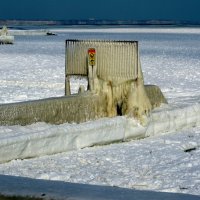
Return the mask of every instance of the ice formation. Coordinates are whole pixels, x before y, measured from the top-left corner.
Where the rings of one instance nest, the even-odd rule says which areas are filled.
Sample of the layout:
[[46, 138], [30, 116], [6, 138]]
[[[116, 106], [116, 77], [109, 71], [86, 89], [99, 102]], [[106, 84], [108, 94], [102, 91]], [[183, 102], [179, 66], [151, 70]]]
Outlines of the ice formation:
[[14, 36], [10, 36], [8, 32], [8, 30], [6, 26], [3, 26], [2, 30], [0, 32], [0, 44], [13, 44], [14, 42]]
[[[154, 98], [150, 100], [146, 92], [144, 84], [142, 71], [139, 57], [138, 46], [138, 41], [115, 41], [81, 40], [66, 40], [66, 94], [70, 96], [70, 90], [69, 75], [82, 75], [88, 77], [88, 89], [99, 96], [105, 96], [105, 104], [107, 112], [107, 116], [111, 117], [119, 115], [129, 115], [137, 118], [143, 123], [143, 116], [148, 114], [153, 108], [159, 105], [154, 103], [154, 99], [161, 103], [166, 103], [164, 96], [157, 95], [157, 91], [160, 93], [162, 92], [154, 89]], [[150, 95], [152, 90], [148, 90]]]
[[[144, 119], [154, 107], [158, 106], [162, 103], [166, 103], [166, 101], [160, 90], [157, 86], [144, 86], [143, 76], [138, 51], [138, 42], [132, 41], [89, 41], [67, 40], [66, 45], [66, 97], [60, 97], [35, 101], [0, 105], [0, 125], [12, 125], [19, 124], [24, 125], [39, 122], [45, 122], [55, 124], [61, 124], [67, 122], [71, 123], [74, 122], [78, 123], [96, 119], [103, 117], [114, 117], [120, 115], [125, 115], [139, 119], [141, 123], [144, 123]], [[88, 77], [88, 91], [84, 92], [83, 86], [81, 86], [79, 94], [75, 95], [70, 95], [70, 85], [69, 81], [71, 75], [82, 75]], [[92, 53], [96, 58], [92, 61], [90, 60], [88, 51], [92, 47], [93, 51], [97, 51], [97, 54]]]

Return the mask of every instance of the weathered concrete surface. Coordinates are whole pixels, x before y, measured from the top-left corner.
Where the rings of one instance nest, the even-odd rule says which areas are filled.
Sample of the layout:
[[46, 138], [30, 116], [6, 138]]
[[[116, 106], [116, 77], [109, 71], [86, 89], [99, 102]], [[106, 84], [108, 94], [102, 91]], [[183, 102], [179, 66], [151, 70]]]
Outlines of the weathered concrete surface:
[[45, 99], [33, 101], [22, 102], [18, 103], [4, 104], [0, 105], [0, 125], [25, 125], [37, 122], [44, 122], [54, 124], [61, 124], [67, 122], [71, 123], [74, 122], [78, 123], [96, 119], [107, 116], [105, 105], [105, 101], [104, 96], [99, 96], [88, 92], [80, 95], [74, 95], [66, 97], [62, 97]]
[[70, 183], [66, 182], [56, 181], [41, 180], [26, 178], [0, 175], [0, 192], [1, 194], [13, 196], [13, 195], [26, 196], [38, 197], [44, 199], [67, 200], [65, 199], [76, 200], [161, 200], [159, 199], [166, 200], [199, 200], [200, 198], [199, 196], [185, 194], [156, 192], [150, 191], [138, 190], [107, 186], [103, 186], [83, 184]]

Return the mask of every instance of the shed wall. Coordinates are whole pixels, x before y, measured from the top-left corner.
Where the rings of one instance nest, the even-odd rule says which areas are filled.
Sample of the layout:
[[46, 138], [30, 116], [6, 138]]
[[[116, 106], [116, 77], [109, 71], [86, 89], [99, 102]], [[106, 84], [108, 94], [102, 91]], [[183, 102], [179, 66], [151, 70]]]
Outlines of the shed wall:
[[96, 41], [88, 40], [90, 41], [84, 40], [86, 41], [78, 40], [66, 40], [66, 75], [88, 75], [88, 61], [87, 63], [88, 49], [91, 48], [95, 48], [96, 52], [97, 66], [97, 76], [102, 79], [106, 81], [122, 81], [133, 80], [137, 79], [138, 75], [138, 41]]

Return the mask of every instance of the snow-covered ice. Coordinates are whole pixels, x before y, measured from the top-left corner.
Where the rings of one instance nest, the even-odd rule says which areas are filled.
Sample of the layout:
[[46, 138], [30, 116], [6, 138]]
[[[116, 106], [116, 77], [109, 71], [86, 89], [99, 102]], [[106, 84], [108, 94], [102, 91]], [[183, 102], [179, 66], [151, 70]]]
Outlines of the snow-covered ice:
[[[200, 133], [199, 128], [192, 128], [194, 129], [178, 132], [175, 134], [151, 137], [143, 140], [127, 142], [120, 144], [111, 144], [106, 146], [102, 146], [90, 148], [86, 148], [82, 150], [59, 154], [51, 156], [44, 156], [36, 159], [20, 160], [14, 160], [8, 163], [0, 165], [0, 174], [15, 175], [40, 179], [55, 180], [62, 180], [75, 183], [85, 183], [101, 185], [106, 185], [149, 190], [190, 193], [199, 195], [200, 185], [199, 157], [200, 155]], [[187, 152], [188, 148], [193, 150]]]
[[[156, 110], [151, 117], [152, 122], [158, 123], [150, 123], [146, 132], [146, 136], [152, 136], [145, 139], [94, 147], [48, 156], [25, 160], [15, 160], [0, 165], [0, 174], [14, 175], [41, 179], [70, 181], [68, 182], [116, 186], [135, 189], [186, 193], [200, 195], [200, 129], [199, 125], [200, 111], [200, 59], [199, 55], [200, 49], [200, 28], [151, 28], [83, 29], [72, 28], [68, 29], [56, 29], [51, 31], [57, 33], [57, 37], [31, 36], [15, 36], [16, 40], [14, 46], [0, 46], [0, 67], [1, 71], [0, 78], [0, 103], [6, 103], [24, 101], [64, 95], [65, 40], [74, 38], [89, 39], [93, 38], [98, 39], [139, 40], [140, 54], [145, 83], [159, 85], [170, 105]], [[42, 137], [42, 133], [49, 136], [59, 129], [68, 130], [72, 126], [80, 133], [84, 125], [73, 125], [64, 124], [59, 126], [42, 123], [38, 123], [27, 126], [0, 126], [0, 132], [1, 142], [19, 140], [20, 137]], [[96, 122], [88, 122], [94, 133], [99, 132], [98, 127], [103, 123], [109, 123], [109, 119], [103, 119]], [[119, 117], [112, 120], [116, 123], [124, 120]], [[44, 148], [56, 148], [44, 143]], [[112, 125], [112, 132], [119, 130]], [[127, 134], [133, 134], [131, 127]], [[73, 80], [74, 91], [77, 86]], [[139, 132], [144, 127], [138, 126]]]

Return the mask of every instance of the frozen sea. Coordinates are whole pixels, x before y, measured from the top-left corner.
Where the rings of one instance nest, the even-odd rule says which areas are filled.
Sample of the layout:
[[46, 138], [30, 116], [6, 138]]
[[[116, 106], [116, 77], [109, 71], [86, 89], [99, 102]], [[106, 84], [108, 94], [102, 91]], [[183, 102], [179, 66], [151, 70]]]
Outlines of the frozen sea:
[[[15, 44], [10, 46], [5, 45], [0, 46], [0, 104], [39, 99], [64, 95], [65, 63], [65, 39], [94, 39], [135, 40], [139, 41], [140, 55], [145, 84], [154, 84], [159, 86], [163, 92], [172, 108], [183, 108], [189, 106], [200, 105], [200, 28], [117, 28], [84, 28], [70, 27], [66, 28], [58, 28], [50, 30], [58, 35], [56, 36], [15, 35]], [[189, 127], [186, 129], [173, 131], [169, 133], [160, 132], [160, 134], [140, 140], [134, 140], [127, 142], [95, 147], [90, 147], [75, 151], [67, 152], [49, 156], [44, 156], [32, 159], [19, 160], [13, 160], [7, 163], [0, 164], [0, 174], [51, 180], [58, 180], [75, 183], [83, 183], [101, 185], [116, 186], [133, 189], [173, 192], [200, 195], [200, 130], [199, 123], [193, 127]], [[36, 133], [42, 130], [46, 130], [50, 132], [55, 126], [43, 123], [39, 123], [23, 127], [19, 126], [0, 126], [0, 136], [4, 137], [15, 134], [28, 134], [32, 132]], [[76, 80], [72, 80], [73, 92], [76, 92], [78, 85], [82, 80], [78, 80], [78, 84], [75, 83]], [[90, 122], [94, 127], [96, 123]], [[200, 117], [200, 112], [196, 114]]]

